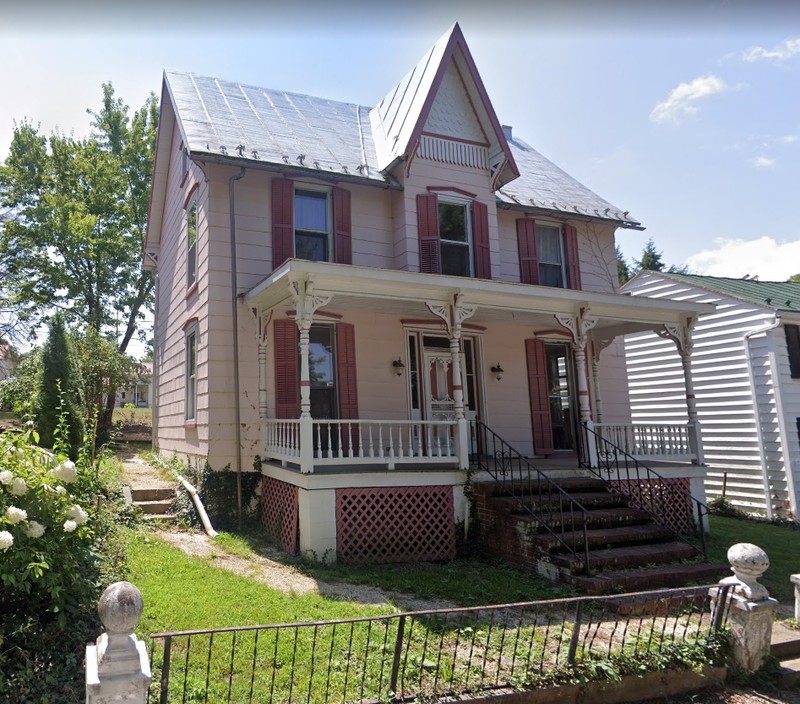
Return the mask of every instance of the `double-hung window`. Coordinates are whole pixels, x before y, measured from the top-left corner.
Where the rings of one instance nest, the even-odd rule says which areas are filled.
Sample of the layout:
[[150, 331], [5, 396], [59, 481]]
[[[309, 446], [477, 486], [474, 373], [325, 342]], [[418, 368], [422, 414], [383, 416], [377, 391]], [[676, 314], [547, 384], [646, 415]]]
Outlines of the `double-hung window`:
[[296, 258], [326, 262], [331, 260], [331, 236], [330, 213], [328, 193], [322, 191], [304, 190], [297, 188], [294, 195], [294, 253]]
[[787, 323], [784, 327], [790, 366], [790, 374], [793, 379], [800, 379], [800, 326]]
[[196, 420], [197, 400], [197, 331], [194, 327], [185, 335], [185, 421], [190, 422]]
[[187, 287], [191, 287], [196, 283], [197, 277], [197, 199], [193, 198], [186, 211], [187, 243]]
[[563, 288], [567, 287], [563, 238], [561, 227], [557, 225], [546, 224], [537, 222], [535, 226], [536, 248], [538, 255], [539, 285]]
[[441, 274], [468, 277], [472, 276], [471, 234], [472, 230], [470, 209], [468, 204], [440, 199], [438, 205], [441, 265]]

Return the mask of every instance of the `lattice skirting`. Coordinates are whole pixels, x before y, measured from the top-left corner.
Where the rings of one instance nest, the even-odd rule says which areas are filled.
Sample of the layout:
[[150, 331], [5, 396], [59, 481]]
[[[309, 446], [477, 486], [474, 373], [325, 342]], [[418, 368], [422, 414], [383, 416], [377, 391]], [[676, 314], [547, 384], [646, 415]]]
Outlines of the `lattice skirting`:
[[284, 551], [290, 554], [296, 554], [298, 550], [298, 487], [271, 477], [262, 477], [261, 492], [262, 521], [267, 534], [279, 544]]
[[692, 503], [688, 495], [690, 491], [690, 478], [683, 477], [659, 480], [621, 480], [608, 482], [612, 491], [625, 495], [630, 499], [631, 506], [645, 510], [662, 517], [666, 525], [682, 535], [694, 532], [694, 525]]
[[337, 551], [340, 559], [347, 563], [383, 563], [446, 560], [454, 558], [456, 549], [453, 493], [451, 486], [336, 489]]

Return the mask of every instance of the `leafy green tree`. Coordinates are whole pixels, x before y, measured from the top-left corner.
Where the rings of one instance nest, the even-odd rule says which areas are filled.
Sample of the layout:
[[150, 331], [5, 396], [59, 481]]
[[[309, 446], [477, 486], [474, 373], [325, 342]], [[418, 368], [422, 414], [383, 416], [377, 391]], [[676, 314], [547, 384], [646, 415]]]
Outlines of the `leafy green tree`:
[[74, 346], [66, 331], [62, 315], [58, 314], [53, 317], [50, 327], [49, 335], [42, 353], [42, 370], [35, 405], [35, 420], [42, 447], [52, 448], [56, 440], [56, 430], [59, 426], [60, 414], [64, 414], [65, 437], [59, 438], [61, 444], [69, 449], [70, 458], [74, 460], [83, 441], [85, 429], [85, 409], [82, 380]]
[[800, 273], [798, 274], [792, 275], [789, 279], [790, 282], [796, 282], [800, 283]]
[[35, 396], [40, 384], [42, 361], [42, 348], [40, 347], [20, 355], [19, 364], [11, 373], [10, 377], [0, 383], [0, 409], [13, 412], [20, 418], [33, 412]]
[[627, 282], [631, 277], [631, 273], [630, 268], [619, 245], [616, 245], [615, 251], [617, 267], [617, 273], [619, 284], [621, 285]]
[[[92, 417], [95, 411], [103, 407], [106, 395], [129, 383], [133, 376], [134, 360], [129, 356], [121, 353], [114, 342], [90, 329], [76, 339], [76, 349], [79, 360], [88, 417]], [[108, 437], [99, 437], [102, 444]]]
[[[0, 224], [0, 255], [10, 282], [4, 295], [22, 319], [36, 325], [57, 310], [63, 311], [66, 322], [100, 336], [121, 321], [123, 329], [116, 348], [124, 354], [146, 310], [152, 307], [154, 279], [141, 265], [153, 161], [158, 106], [153, 95], [130, 118], [128, 105], [115, 96], [111, 84], [104, 84], [102, 108], [92, 115], [92, 135], [82, 140], [54, 132], [48, 139], [28, 120], [16, 125], [6, 164], [0, 167], [0, 209], [5, 208], [5, 218]], [[113, 388], [101, 415], [101, 426], [110, 427], [114, 404]]]

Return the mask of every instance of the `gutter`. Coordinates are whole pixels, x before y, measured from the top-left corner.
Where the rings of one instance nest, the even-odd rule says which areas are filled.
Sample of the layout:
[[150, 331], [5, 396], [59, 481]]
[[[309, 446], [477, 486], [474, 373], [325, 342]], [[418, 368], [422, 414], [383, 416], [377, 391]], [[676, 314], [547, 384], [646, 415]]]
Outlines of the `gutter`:
[[[780, 312], [776, 312], [773, 321], [752, 330], [744, 334], [742, 340], [747, 361], [748, 374], [750, 382], [759, 453], [765, 497], [765, 505], [768, 519], [773, 520], [773, 513], [772, 496], [763, 437], [763, 429], [758, 406], [758, 397], [753, 365], [753, 361], [750, 346], [750, 338], [755, 335], [767, 333], [781, 326]], [[772, 366], [770, 358], [770, 366]]]

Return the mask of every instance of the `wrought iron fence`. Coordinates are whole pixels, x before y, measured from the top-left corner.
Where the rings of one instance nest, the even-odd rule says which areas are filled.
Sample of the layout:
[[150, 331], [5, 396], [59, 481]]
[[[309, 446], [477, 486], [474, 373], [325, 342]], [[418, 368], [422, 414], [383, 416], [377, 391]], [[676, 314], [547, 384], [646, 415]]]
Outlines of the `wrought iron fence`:
[[718, 648], [721, 628], [726, 620], [727, 587], [723, 587], [718, 602], [721, 606], [712, 614], [707, 586], [601, 597], [591, 597], [419, 612], [335, 621], [159, 633], [151, 636], [150, 649], [153, 684], [149, 693], [149, 703], [199, 702], [274, 703], [383, 702], [420, 700], [484, 692], [504, 688], [532, 687], [567, 679], [591, 679], [608, 672], [638, 671], [704, 662]]

